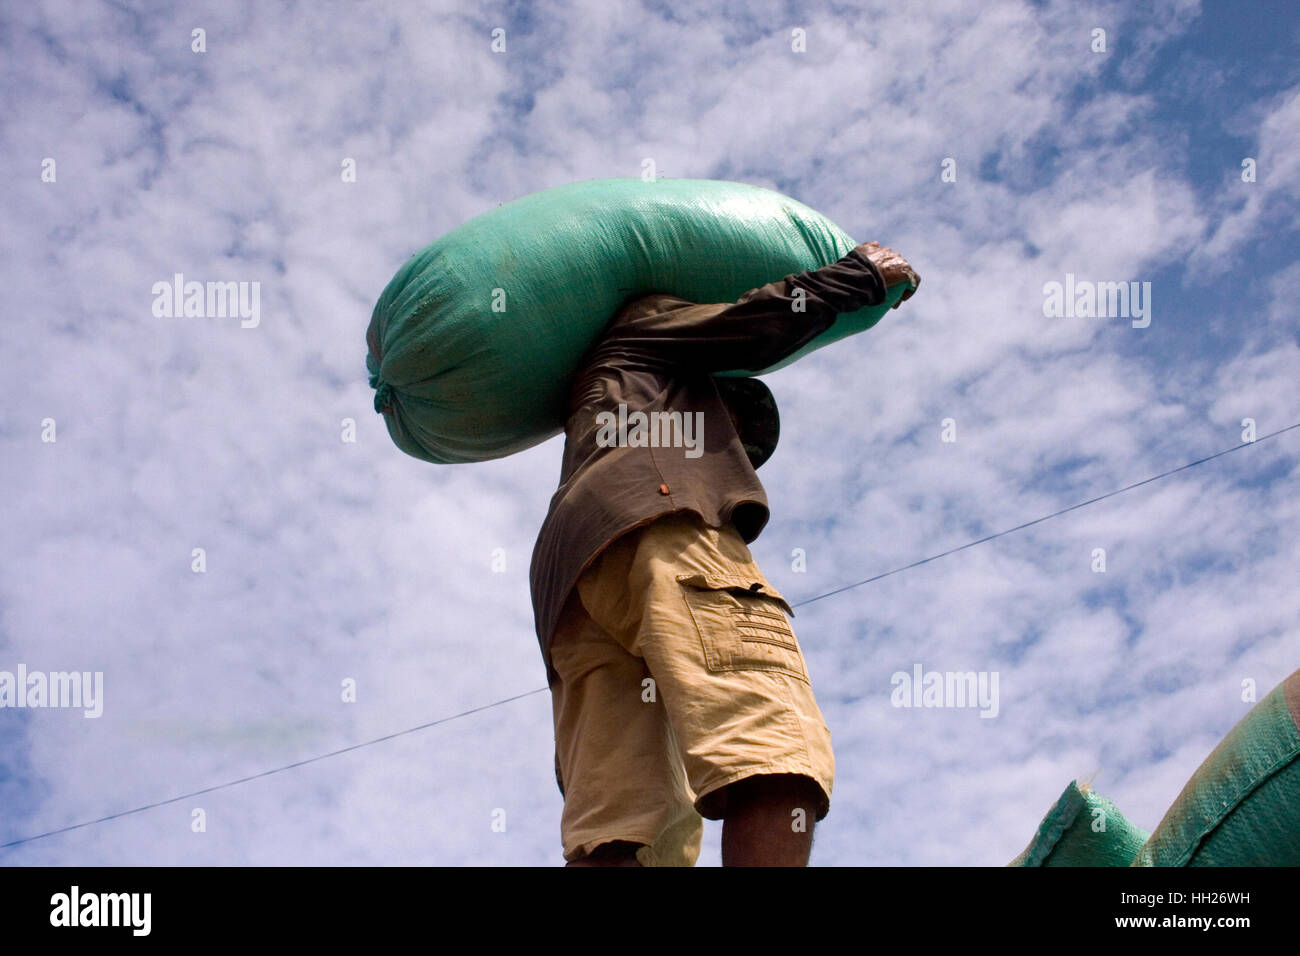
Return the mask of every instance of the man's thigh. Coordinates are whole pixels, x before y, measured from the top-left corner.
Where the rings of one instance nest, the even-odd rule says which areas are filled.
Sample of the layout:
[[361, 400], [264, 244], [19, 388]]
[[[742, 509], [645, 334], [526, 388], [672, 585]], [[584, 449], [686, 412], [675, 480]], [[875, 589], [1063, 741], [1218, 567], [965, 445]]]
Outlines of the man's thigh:
[[814, 696], [802, 653], [786, 613], [788, 605], [761, 573], [735, 528], [711, 529], [693, 514], [676, 514], [653, 523], [610, 555], [608, 578], [621, 577], [628, 599], [593, 580], [580, 590], [590, 612], [633, 658], [645, 660], [678, 742], [699, 812], [712, 820], [723, 816], [726, 786], [758, 774], [800, 774], [816, 782], [821, 793], [816, 819], [827, 813], [835, 768], [830, 735]]
[[561, 828], [565, 860], [573, 861], [590, 853], [598, 846], [617, 840], [647, 846], [637, 857], [647, 865], [694, 865], [699, 853], [704, 829], [683, 771], [681, 755], [644, 661], [630, 654], [588, 617], [575, 594], [567, 603], [551, 649], [552, 664], [559, 678], [551, 687], [555, 728], [557, 772], [565, 797]]

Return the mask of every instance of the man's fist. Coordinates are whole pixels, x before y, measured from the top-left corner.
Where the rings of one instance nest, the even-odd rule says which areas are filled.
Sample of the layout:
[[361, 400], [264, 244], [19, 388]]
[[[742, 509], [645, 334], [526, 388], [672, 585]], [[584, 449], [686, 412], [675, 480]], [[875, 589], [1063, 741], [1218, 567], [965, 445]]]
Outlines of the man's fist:
[[892, 308], [897, 308], [901, 303], [911, 297], [920, 283], [920, 277], [903, 257], [895, 251], [887, 247], [882, 247], [876, 240], [858, 245], [857, 249], [877, 266], [883, 275], [887, 288], [902, 283], [909, 283], [913, 286], [905, 292]]

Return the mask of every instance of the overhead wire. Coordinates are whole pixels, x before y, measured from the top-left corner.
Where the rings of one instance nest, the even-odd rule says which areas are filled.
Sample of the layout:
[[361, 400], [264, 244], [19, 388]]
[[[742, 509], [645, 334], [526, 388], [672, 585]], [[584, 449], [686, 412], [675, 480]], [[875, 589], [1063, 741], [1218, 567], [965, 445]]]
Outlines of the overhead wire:
[[[549, 687], [541, 687], [395, 732], [229, 781], [93, 819], [2, 843], [0, 849], [7, 849], [38, 840], [107, 822], [250, 782], [450, 722], [546, 691]], [[1146, 485], [1262, 442], [1300, 427], [1299, 422], [1288, 426], [1111, 491], [935, 554], [794, 603], [791, 608], [805, 606], [988, 542]]]

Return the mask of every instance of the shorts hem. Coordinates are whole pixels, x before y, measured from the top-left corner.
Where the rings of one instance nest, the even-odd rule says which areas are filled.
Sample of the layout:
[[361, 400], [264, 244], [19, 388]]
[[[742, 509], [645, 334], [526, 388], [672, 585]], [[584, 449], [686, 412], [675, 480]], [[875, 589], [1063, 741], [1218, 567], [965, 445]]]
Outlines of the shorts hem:
[[586, 856], [595, 850], [598, 846], [613, 842], [624, 842], [640, 844], [644, 847], [652, 846], [654, 838], [641, 835], [635, 836], [619, 835], [594, 837], [578, 844], [572, 854], [568, 850], [564, 854], [565, 861], [569, 862]]
[[808, 777], [816, 783], [822, 793], [822, 805], [814, 819], [820, 821], [829, 813], [830, 793], [827, 784], [816, 771], [807, 764], [770, 763], [761, 765], [754, 765], [732, 772], [714, 782], [704, 785], [697, 793], [695, 809], [704, 819], [715, 820], [722, 819], [722, 815], [706, 813], [706, 801], [709, 796], [729, 785], [752, 776], [790, 774]]

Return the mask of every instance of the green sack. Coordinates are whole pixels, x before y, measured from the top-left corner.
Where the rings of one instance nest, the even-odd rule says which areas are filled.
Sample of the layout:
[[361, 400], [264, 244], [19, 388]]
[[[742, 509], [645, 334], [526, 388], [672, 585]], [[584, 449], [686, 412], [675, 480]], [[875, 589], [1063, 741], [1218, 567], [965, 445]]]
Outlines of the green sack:
[[1134, 860], [1135, 866], [1300, 866], [1300, 712], [1300, 671], [1296, 671], [1251, 709], [1198, 768]]
[[1010, 865], [1027, 867], [1088, 866], [1128, 866], [1147, 839], [1148, 834], [1128, 821], [1113, 803], [1088, 787], [1073, 781], [1067, 787], [1053, 808], [1046, 814], [1030, 844]]
[[[393, 441], [409, 455], [435, 463], [473, 462], [506, 456], [546, 440], [564, 429], [568, 388], [582, 358], [626, 299], [651, 292], [669, 293], [697, 303], [733, 302], [750, 290], [798, 272], [830, 265], [858, 244], [827, 218], [783, 194], [726, 180], [634, 179], [585, 180], [532, 194], [471, 219], [415, 254], [394, 276], [376, 303], [367, 334], [369, 379]], [[839, 316], [834, 326], [782, 362], [767, 369], [733, 370], [729, 374], [759, 374], [777, 369], [819, 347], [873, 326], [908, 287], [897, 285], [883, 304]]]

